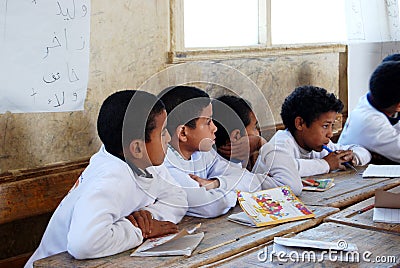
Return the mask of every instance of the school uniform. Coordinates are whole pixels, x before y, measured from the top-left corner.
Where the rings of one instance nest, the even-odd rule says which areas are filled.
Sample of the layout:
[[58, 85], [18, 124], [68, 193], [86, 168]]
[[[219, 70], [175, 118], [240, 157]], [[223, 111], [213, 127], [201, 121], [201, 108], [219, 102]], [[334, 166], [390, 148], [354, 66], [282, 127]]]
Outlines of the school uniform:
[[[323, 159], [321, 159], [329, 154], [325, 149], [320, 152], [312, 150], [313, 151], [308, 151], [299, 146], [289, 130], [278, 130], [269, 142], [274, 145], [275, 149], [269, 152], [271, 158], [277, 151], [281, 154], [286, 155], [292, 159], [291, 163], [295, 164], [287, 167], [296, 171], [300, 177], [309, 176], [320, 174], [328, 173], [330, 169], [328, 162]], [[331, 141], [326, 146], [333, 151], [338, 150], [352, 150], [355, 158], [356, 165], [366, 165], [371, 159], [371, 154], [363, 147], [356, 145], [344, 145], [336, 144]], [[285, 165], [287, 164], [284, 162], [276, 161], [276, 166]], [[263, 157], [266, 157], [262, 151]], [[272, 170], [275, 168], [272, 165]]]
[[350, 114], [346, 122], [343, 130], [338, 141], [342, 144], [349, 144], [354, 143], [359, 144], [371, 151], [379, 154], [395, 162], [400, 163], [400, 127], [399, 118], [391, 118], [378, 110], [372, 105], [368, 99], [368, 93], [360, 98], [358, 105]]
[[89, 165], [83, 172], [69, 193], [65, 196], [52, 216], [39, 246], [27, 263], [24, 267], [32, 267], [34, 261], [60, 252], [67, 251], [73, 256], [78, 259], [96, 258], [116, 254], [140, 245], [143, 240], [142, 231], [133, 225], [126, 217], [133, 212], [142, 209], [148, 210], [156, 220], [170, 221], [176, 223], [180, 221], [185, 214], [187, 208], [186, 193], [178, 187], [164, 166], [150, 167], [143, 171], [108, 153], [103, 145], [98, 152], [91, 157]]
[[[235, 190], [253, 192], [262, 189], [267, 189], [276, 187], [288, 184], [286, 183], [294, 178], [290, 176], [283, 176], [283, 180], [269, 177], [266, 173], [262, 174], [254, 174], [234, 163], [227, 160], [222, 157], [213, 149], [207, 152], [198, 151], [193, 153], [190, 160], [185, 160], [173, 147], [169, 145], [164, 163], [173, 177], [183, 188], [186, 191], [188, 199], [188, 210], [187, 215], [206, 218], [215, 217], [226, 213], [228, 210], [236, 205], [236, 195]], [[205, 187], [200, 187], [198, 183], [188, 175], [193, 174], [205, 179], [217, 178], [221, 185], [215, 189], [206, 190]], [[301, 192], [301, 182], [299, 177], [299, 186], [295, 188], [296, 193]]]

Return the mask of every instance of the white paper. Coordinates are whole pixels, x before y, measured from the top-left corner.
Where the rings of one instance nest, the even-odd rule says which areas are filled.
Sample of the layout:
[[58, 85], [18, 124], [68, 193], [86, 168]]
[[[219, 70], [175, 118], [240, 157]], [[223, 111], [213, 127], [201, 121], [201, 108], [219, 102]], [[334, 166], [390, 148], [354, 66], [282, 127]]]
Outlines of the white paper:
[[300, 239], [293, 238], [275, 237], [274, 239], [274, 243], [284, 246], [291, 247], [300, 247], [307, 248], [326, 249], [336, 250], [351, 251], [357, 251], [358, 249], [356, 245], [351, 243], [343, 243], [344, 240], [340, 240], [339, 242], [330, 242], [314, 240]]
[[363, 173], [362, 177], [400, 177], [400, 165], [378, 165], [370, 164]]
[[51, 112], [74, 111], [83, 109], [87, 90], [89, 63], [90, 17], [90, 0], [65, 0], [61, 1], [49, 0], [0, 0], [0, 114], [9, 111], [14, 113], [39, 112]]
[[373, 215], [373, 220], [374, 222], [393, 223], [400, 223], [400, 209], [386, 208], [374, 208]]
[[256, 226], [248, 216], [245, 212], [240, 212], [238, 213], [232, 214], [228, 216], [228, 220], [232, 221], [233, 222], [238, 223], [243, 225], [252, 227], [256, 227]]

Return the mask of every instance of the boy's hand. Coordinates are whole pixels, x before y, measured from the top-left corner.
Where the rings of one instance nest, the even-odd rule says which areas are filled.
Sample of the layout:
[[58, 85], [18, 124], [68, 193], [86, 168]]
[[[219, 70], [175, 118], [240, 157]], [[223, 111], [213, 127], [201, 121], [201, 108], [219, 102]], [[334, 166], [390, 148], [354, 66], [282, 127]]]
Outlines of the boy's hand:
[[146, 238], [150, 238], [157, 237], [169, 234], [177, 233], [178, 232], [178, 228], [177, 225], [171, 222], [167, 221], [160, 221], [153, 219], [152, 222], [152, 227], [151, 234], [146, 237]]
[[354, 156], [352, 151], [350, 150], [339, 150], [337, 151], [329, 153], [326, 157], [322, 158], [329, 163], [330, 171], [338, 169], [345, 170], [346, 168], [343, 164], [343, 163], [351, 161], [353, 161]]
[[[133, 225], [141, 229], [143, 237], [146, 238], [152, 233], [153, 225], [153, 219], [152, 215], [149, 211], [145, 210], [140, 210], [135, 212], [134, 212], [130, 215], [127, 218], [131, 221]], [[132, 217], [136, 223], [136, 226], [135, 224], [131, 219]]]
[[190, 177], [194, 180], [198, 182], [200, 187], [205, 187], [207, 191], [208, 190], [217, 188], [221, 185], [220, 184], [218, 179], [206, 179], [200, 178], [200, 177], [193, 174], [189, 174]]
[[244, 161], [248, 161], [249, 155], [252, 155], [256, 151], [260, 149], [262, 145], [266, 144], [266, 140], [260, 136], [251, 135], [253, 136], [242, 136], [239, 140], [231, 142], [231, 144], [222, 146], [217, 149], [220, 154], [228, 158], [232, 158], [237, 159]]

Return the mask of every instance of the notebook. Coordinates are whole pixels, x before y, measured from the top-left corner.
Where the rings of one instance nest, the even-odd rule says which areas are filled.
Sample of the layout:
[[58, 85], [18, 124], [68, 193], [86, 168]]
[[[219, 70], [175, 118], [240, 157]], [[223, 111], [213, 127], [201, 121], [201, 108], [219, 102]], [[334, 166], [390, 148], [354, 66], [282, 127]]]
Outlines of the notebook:
[[303, 186], [303, 190], [308, 191], [325, 191], [331, 188], [336, 184], [334, 184], [334, 180], [333, 178], [323, 179], [316, 179], [308, 178], [306, 179], [302, 179]]
[[400, 177], [400, 165], [379, 165], [369, 164], [365, 171], [364, 171], [362, 176], [363, 178], [370, 177]]
[[248, 217], [246, 218], [243, 213], [238, 215], [233, 214], [227, 218], [229, 220], [242, 224], [250, 226], [257, 227], [269, 225], [315, 217], [315, 215], [296, 197], [288, 186], [282, 186], [273, 189], [263, 190], [251, 193], [238, 191], [237, 194], [239, 203], [241, 207]]
[[195, 230], [199, 228], [201, 225], [200, 223], [190, 230], [184, 229], [178, 233], [156, 238], [152, 238], [148, 239], [141, 245], [135, 250], [134, 250], [130, 256], [166, 256], [181, 255], [190, 256], [194, 250], [199, 244], [204, 237], [204, 232], [196, 233], [194, 234]]
[[375, 205], [373, 213], [373, 222], [392, 223], [400, 223], [400, 193], [395, 193], [387, 192], [383, 190], [375, 190]]
[[291, 238], [275, 237], [273, 247], [272, 254], [281, 258], [287, 258], [300, 260], [306, 262], [312, 262], [321, 261], [330, 257], [333, 257], [328, 253], [330, 252], [334, 254], [333, 256], [337, 258], [338, 261], [355, 262], [359, 261], [356, 257], [357, 255], [352, 253], [358, 252], [358, 248], [356, 244], [351, 243], [347, 243], [346, 240], [339, 240], [335, 242], [322, 241], [314, 240]]

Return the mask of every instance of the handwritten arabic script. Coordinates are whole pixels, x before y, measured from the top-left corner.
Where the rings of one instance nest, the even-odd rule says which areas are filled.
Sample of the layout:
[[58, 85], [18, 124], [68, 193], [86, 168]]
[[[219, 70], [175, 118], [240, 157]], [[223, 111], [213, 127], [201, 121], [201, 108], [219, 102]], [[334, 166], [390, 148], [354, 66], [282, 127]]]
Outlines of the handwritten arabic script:
[[89, 58], [90, 22], [90, 0], [0, 0], [0, 114], [8, 111], [16, 113], [25, 112], [58, 112], [82, 110], [86, 96], [88, 78]]

